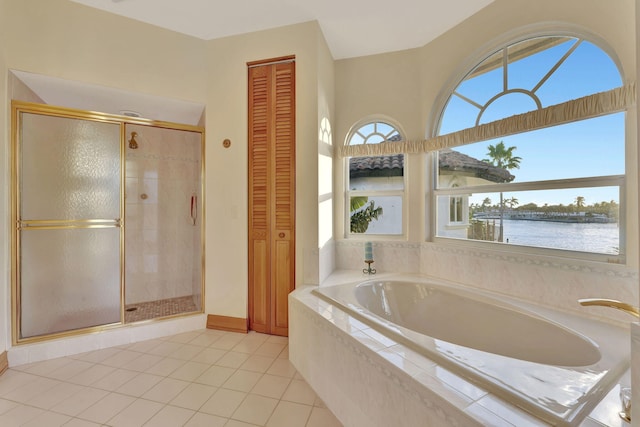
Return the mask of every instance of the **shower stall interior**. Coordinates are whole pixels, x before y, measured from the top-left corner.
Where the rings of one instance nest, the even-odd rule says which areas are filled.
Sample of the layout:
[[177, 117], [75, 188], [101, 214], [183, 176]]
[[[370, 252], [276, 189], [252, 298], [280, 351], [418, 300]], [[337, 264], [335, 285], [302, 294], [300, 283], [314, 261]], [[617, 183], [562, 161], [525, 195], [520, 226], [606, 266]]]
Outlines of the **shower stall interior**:
[[203, 311], [203, 227], [202, 222], [203, 128], [81, 111], [15, 101], [12, 106], [13, 119], [12, 272], [13, 342], [18, 343], [89, 331], [122, 324]]

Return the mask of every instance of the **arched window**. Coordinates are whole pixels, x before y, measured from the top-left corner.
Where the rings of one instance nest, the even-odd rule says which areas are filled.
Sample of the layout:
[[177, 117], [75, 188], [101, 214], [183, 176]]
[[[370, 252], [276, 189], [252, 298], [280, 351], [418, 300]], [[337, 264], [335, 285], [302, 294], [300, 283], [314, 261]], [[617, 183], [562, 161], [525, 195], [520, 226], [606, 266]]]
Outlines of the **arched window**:
[[[525, 247], [561, 249], [600, 257], [623, 259], [624, 241], [623, 201], [625, 176], [625, 110], [583, 115], [579, 108], [589, 104], [589, 96], [621, 87], [622, 80], [616, 65], [609, 55], [596, 45], [580, 37], [548, 36], [530, 39], [507, 45], [494, 52], [472, 69], [451, 93], [438, 122], [439, 136], [491, 123], [494, 138], [480, 142], [467, 141], [438, 151], [438, 177], [435, 190], [436, 236], [469, 240], [491, 241]], [[526, 127], [527, 120], [534, 114], [545, 114], [551, 110], [568, 119], [553, 121], [551, 125]], [[511, 116], [520, 115], [518, 126], [511, 127]], [[460, 222], [461, 211], [467, 214]], [[572, 102], [579, 97], [582, 103]]]
[[[346, 204], [350, 235], [366, 234], [385, 235], [403, 235], [404, 173], [404, 154], [392, 154], [390, 155], [355, 157], [347, 158], [348, 172], [348, 179], [346, 183]], [[346, 141], [346, 145], [377, 144], [384, 142], [395, 142], [404, 141], [404, 136], [398, 126], [388, 119], [382, 120], [368, 120], [362, 121], [355, 125], [349, 133]]]

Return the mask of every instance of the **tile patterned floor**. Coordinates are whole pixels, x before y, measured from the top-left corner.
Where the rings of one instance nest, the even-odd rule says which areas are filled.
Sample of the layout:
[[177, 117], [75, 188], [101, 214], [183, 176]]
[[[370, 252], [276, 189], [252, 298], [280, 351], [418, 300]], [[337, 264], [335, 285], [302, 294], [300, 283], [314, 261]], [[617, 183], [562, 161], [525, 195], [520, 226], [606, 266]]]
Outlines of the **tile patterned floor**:
[[198, 310], [192, 296], [184, 296], [175, 298], [125, 305], [125, 323], [129, 323], [139, 321], [153, 319], [177, 314], [194, 312]]
[[273, 427], [342, 427], [289, 362], [287, 338], [254, 333], [242, 334], [210, 330], [201, 330], [192, 332], [10, 368], [0, 379], [0, 427], [23, 426], [84, 426], [138, 426], [161, 427], [169, 426], [244, 427], [260, 426]]

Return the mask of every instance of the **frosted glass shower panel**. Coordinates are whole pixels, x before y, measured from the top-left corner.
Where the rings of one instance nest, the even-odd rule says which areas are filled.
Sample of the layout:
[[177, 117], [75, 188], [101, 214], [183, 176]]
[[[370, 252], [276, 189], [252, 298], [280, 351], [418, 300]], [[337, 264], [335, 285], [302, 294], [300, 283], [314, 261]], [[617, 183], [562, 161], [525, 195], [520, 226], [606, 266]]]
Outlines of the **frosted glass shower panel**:
[[115, 219], [120, 217], [120, 125], [116, 123], [99, 122], [80, 119], [50, 116], [22, 112], [21, 117], [20, 141], [21, 153], [20, 157], [21, 181], [21, 220], [43, 220], [64, 219], [71, 220], [94, 219]]
[[20, 261], [21, 287], [21, 338], [25, 338], [120, 322], [120, 304], [121, 300], [120, 287], [120, 257], [119, 252], [120, 228], [21, 230], [21, 257]]

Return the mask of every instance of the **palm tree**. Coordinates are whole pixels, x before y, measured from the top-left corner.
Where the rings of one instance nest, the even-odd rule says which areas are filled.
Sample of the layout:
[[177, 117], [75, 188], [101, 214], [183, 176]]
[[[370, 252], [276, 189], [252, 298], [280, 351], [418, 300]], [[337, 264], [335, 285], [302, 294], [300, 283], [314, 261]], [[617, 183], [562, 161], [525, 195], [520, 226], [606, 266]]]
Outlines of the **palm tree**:
[[[501, 168], [506, 170], [517, 169], [520, 167], [521, 157], [515, 156], [514, 157], [513, 152], [517, 147], [513, 146], [506, 148], [503, 141], [502, 141], [495, 145], [488, 145], [488, 154], [489, 159], [484, 159], [482, 160], [496, 167]], [[500, 222], [498, 242], [503, 242], [503, 235], [504, 227], [503, 223], [504, 215], [504, 208], [503, 193], [500, 191], [500, 201], [499, 205], [500, 213]]]
[[512, 209], [520, 203], [516, 197], [512, 197], [510, 198], [505, 200], [504, 203], [511, 209]]
[[582, 196], [577, 196], [575, 200], [575, 202], [577, 209], [583, 208], [585, 205], [585, 198]]
[[[352, 233], [365, 233], [367, 230], [370, 222], [382, 215], [383, 211], [382, 207], [375, 207], [375, 203], [373, 200], [369, 201], [367, 196], [360, 196], [356, 197], [352, 197], [350, 205], [350, 229]], [[368, 206], [364, 207], [368, 202]]]

